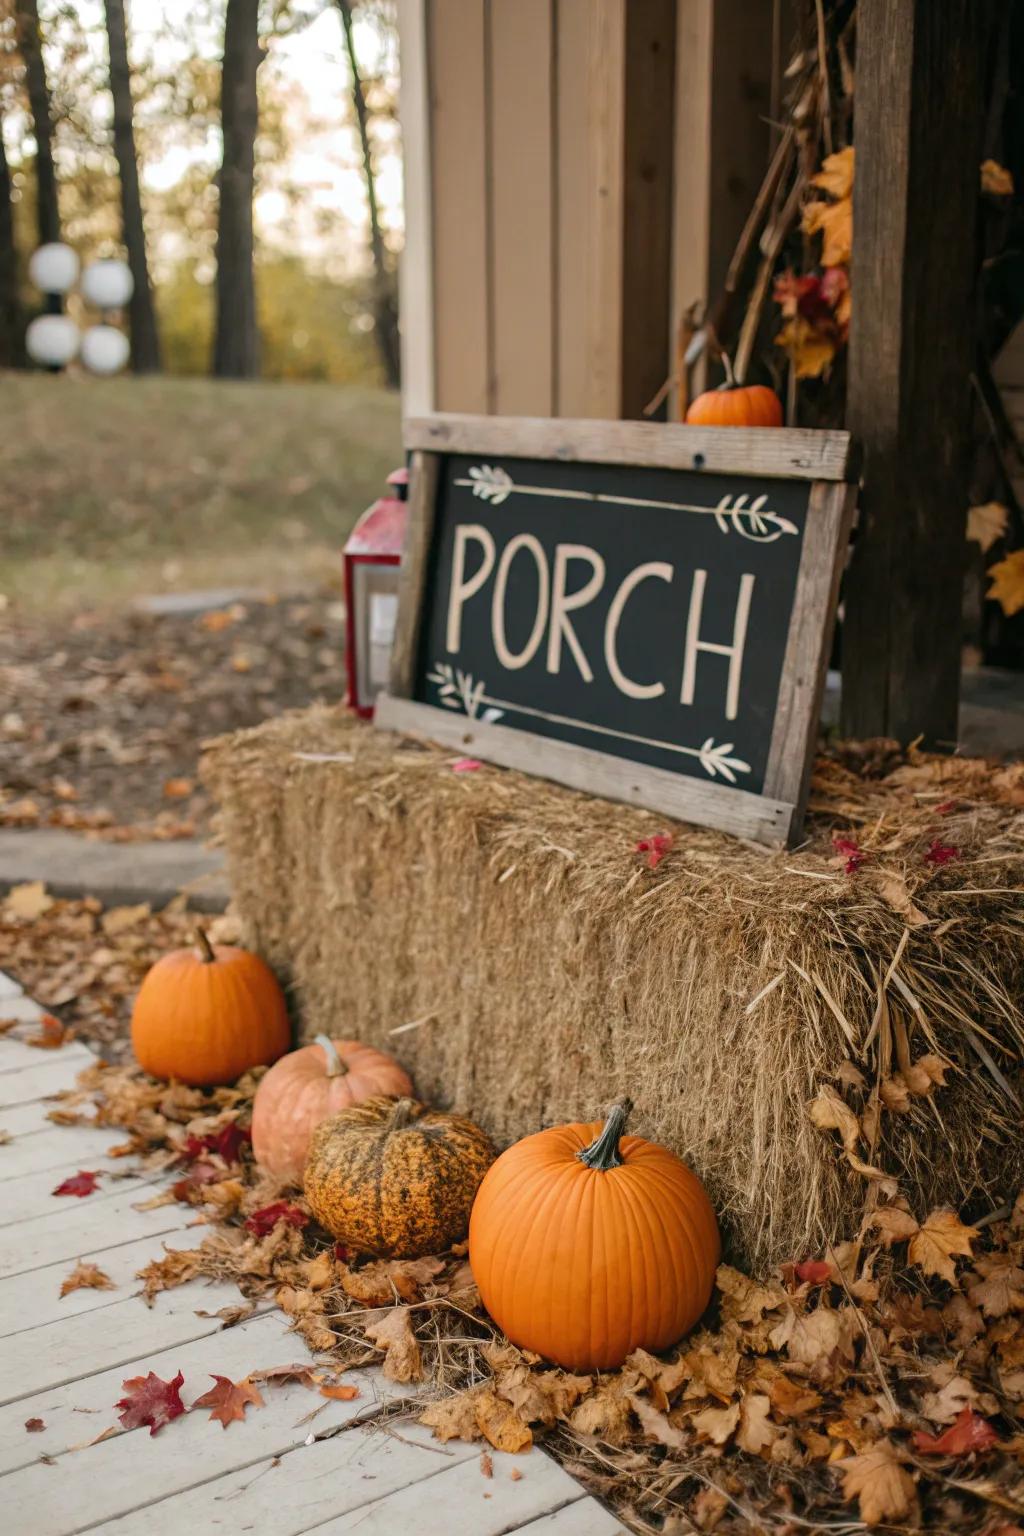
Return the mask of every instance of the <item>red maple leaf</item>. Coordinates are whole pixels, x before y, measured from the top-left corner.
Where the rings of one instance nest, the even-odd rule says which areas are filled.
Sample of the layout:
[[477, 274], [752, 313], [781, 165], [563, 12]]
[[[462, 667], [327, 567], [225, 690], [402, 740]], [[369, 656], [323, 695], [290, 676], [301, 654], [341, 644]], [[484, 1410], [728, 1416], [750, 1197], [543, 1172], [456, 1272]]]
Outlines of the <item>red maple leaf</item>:
[[211, 1152], [220, 1155], [228, 1165], [240, 1161], [241, 1148], [251, 1140], [251, 1130], [239, 1126], [237, 1122], [230, 1122], [219, 1131], [210, 1133], [200, 1138], [190, 1133], [180, 1147], [178, 1161], [191, 1163], [201, 1159], [205, 1153]]
[[216, 1386], [194, 1401], [192, 1408], [207, 1407], [211, 1408], [210, 1419], [218, 1419], [225, 1429], [234, 1421], [244, 1419], [247, 1405], [264, 1406], [264, 1400], [258, 1390], [246, 1379], [236, 1383], [227, 1377], [211, 1373]]
[[116, 1403], [121, 1423], [126, 1430], [149, 1425], [151, 1436], [156, 1434], [160, 1428], [185, 1412], [180, 1396], [180, 1389], [185, 1379], [180, 1370], [171, 1381], [163, 1381], [151, 1370], [147, 1376], [125, 1379], [122, 1384], [127, 1395]]
[[935, 807], [936, 814], [941, 815], [948, 815], [958, 809], [959, 803], [956, 799], [948, 799]]
[[807, 1260], [794, 1265], [794, 1274], [798, 1281], [812, 1285], [824, 1285], [832, 1279], [832, 1269], [830, 1264], [824, 1261]]
[[846, 874], [851, 875], [857, 872], [868, 856], [860, 847], [856, 841], [845, 836], [833, 835], [832, 842], [836, 855], [845, 859], [844, 870]]
[[934, 838], [924, 856], [925, 861], [937, 865], [943, 865], [959, 859], [961, 855], [959, 849], [953, 846], [944, 844], [939, 838]]
[[347, 1262], [350, 1257], [350, 1250], [338, 1241], [334, 1243], [333, 1252], [335, 1259], [341, 1262]]
[[671, 834], [663, 833], [658, 833], [637, 842], [635, 846], [637, 853], [647, 853], [647, 866], [652, 870], [658, 867], [660, 863], [672, 846], [673, 838]]
[[261, 1237], [270, 1233], [278, 1222], [284, 1222], [293, 1227], [302, 1228], [308, 1224], [310, 1217], [300, 1209], [284, 1201], [279, 1201], [251, 1213], [244, 1223], [245, 1229]]
[[988, 1450], [998, 1440], [998, 1435], [988, 1420], [974, 1412], [970, 1406], [964, 1406], [953, 1423], [937, 1437], [923, 1431], [914, 1431], [913, 1438], [915, 1449], [921, 1454], [948, 1455], [960, 1455]]
[[77, 1174], [67, 1178], [51, 1192], [56, 1196], [73, 1196], [82, 1198], [94, 1192], [97, 1188], [98, 1172], [80, 1170]]

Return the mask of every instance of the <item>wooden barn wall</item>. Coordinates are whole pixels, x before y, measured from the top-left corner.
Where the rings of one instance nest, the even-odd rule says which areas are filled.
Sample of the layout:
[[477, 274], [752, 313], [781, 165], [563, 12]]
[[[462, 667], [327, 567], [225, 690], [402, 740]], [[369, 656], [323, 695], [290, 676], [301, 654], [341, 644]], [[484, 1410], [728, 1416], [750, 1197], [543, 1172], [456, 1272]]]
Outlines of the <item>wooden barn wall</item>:
[[548, 416], [637, 417], [671, 368], [673, 330], [683, 307], [714, 292], [767, 162], [780, 0], [399, 0], [408, 231], [402, 299], [407, 408]]

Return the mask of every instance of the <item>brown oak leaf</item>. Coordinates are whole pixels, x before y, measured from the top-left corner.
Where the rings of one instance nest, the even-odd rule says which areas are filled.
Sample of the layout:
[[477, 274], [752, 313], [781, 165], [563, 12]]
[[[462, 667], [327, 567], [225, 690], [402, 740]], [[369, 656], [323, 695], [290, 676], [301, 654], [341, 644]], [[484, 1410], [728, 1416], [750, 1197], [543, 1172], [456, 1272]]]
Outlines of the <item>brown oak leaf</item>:
[[770, 1420], [771, 1401], [767, 1395], [747, 1392], [741, 1401], [739, 1426], [736, 1435], [736, 1443], [750, 1454], [766, 1457], [779, 1435], [779, 1428]]
[[431, 1428], [435, 1437], [443, 1442], [453, 1439], [472, 1441], [480, 1438], [481, 1433], [476, 1416], [476, 1399], [480, 1394], [480, 1387], [457, 1393], [426, 1405], [419, 1417], [419, 1422]]

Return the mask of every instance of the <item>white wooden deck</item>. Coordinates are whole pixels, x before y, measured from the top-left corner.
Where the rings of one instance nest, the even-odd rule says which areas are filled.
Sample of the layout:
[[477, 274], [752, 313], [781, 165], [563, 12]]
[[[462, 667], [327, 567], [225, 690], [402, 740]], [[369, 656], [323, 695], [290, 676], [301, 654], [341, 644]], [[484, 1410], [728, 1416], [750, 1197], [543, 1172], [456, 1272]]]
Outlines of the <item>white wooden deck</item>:
[[[204, 1229], [185, 1226], [193, 1212], [174, 1204], [144, 1213], [134, 1209], [149, 1187], [137, 1177], [101, 1180], [101, 1188], [88, 1198], [52, 1197], [56, 1184], [81, 1168], [125, 1172], [124, 1163], [104, 1157], [117, 1132], [56, 1126], [47, 1120], [45, 1096], [68, 1086], [92, 1056], [77, 1043], [47, 1055], [8, 1035], [0, 1039], [0, 1126], [12, 1139], [0, 1148], [0, 1519], [9, 1536], [64, 1536], [87, 1531], [112, 1536], [196, 1536], [209, 1531], [275, 1536], [343, 1536], [504, 1536], [626, 1536], [620, 1523], [540, 1449], [519, 1457], [493, 1453], [493, 1477], [482, 1475], [480, 1447], [455, 1441], [440, 1446], [411, 1414], [378, 1428], [359, 1424], [384, 1400], [405, 1393], [372, 1368], [347, 1374], [362, 1392], [353, 1402], [327, 1401], [295, 1382], [263, 1389], [265, 1405], [224, 1429], [203, 1410], [186, 1414], [158, 1431], [121, 1429], [115, 1408], [124, 1379], [153, 1371], [166, 1380], [183, 1371], [185, 1407], [210, 1388], [212, 1373], [238, 1380], [251, 1371], [312, 1358], [281, 1312], [267, 1305], [233, 1329], [221, 1330], [219, 1320], [198, 1316], [240, 1299], [234, 1285], [194, 1283], [160, 1295], [151, 1310], [141, 1301], [135, 1272], [169, 1240], [178, 1248], [199, 1243]], [[116, 1283], [117, 1290], [77, 1290], [60, 1300], [60, 1284], [81, 1256], [94, 1261]], [[40, 1011], [0, 972], [0, 1016], [33, 1024]], [[32, 1419], [42, 1419], [43, 1431], [25, 1430]]]

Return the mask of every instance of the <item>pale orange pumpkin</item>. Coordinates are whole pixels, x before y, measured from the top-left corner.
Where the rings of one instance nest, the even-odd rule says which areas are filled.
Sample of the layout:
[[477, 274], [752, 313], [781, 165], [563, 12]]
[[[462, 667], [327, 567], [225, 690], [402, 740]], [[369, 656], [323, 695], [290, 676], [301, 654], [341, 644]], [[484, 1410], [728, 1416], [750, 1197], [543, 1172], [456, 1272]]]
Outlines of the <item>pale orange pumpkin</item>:
[[194, 1087], [231, 1083], [251, 1068], [275, 1062], [290, 1047], [291, 1033], [284, 995], [272, 971], [259, 956], [234, 946], [211, 945], [204, 931], [198, 928], [196, 948], [173, 950], [154, 964], [145, 977], [135, 1001], [131, 1029], [133, 1047], [140, 1066], [155, 1078], [180, 1080]]
[[414, 1090], [409, 1076], [392, 1056], [354, 1040], [331, 1040], [324, 1035], [316, 1035], [314, 1043], [286, 1055], [273, 1066], [260, 1083], [255, 1096], [252, 1123], [253, 1150], [258, 1163], [279, 1180], [301, 1183], [311, 1134], [321, 1122], [342, 1110], [376, 1096], [409, 1097]]
[[485, 1175], [472, 1210], [469, 1234], [469, 1259], [485, 1308], [513, 1343], [574, 1371], [617, 1369], [633, 1349], [665, 1350], [692, 1328], [708, 1305], [721, 1252], [715, 1212], [699, 1179], [669, 1149], [622, 1132], [632, 1105], [627, 1098], [610, 1109], [606, 1123], [564, 1125], [529, 1136], [504, 1152]]

